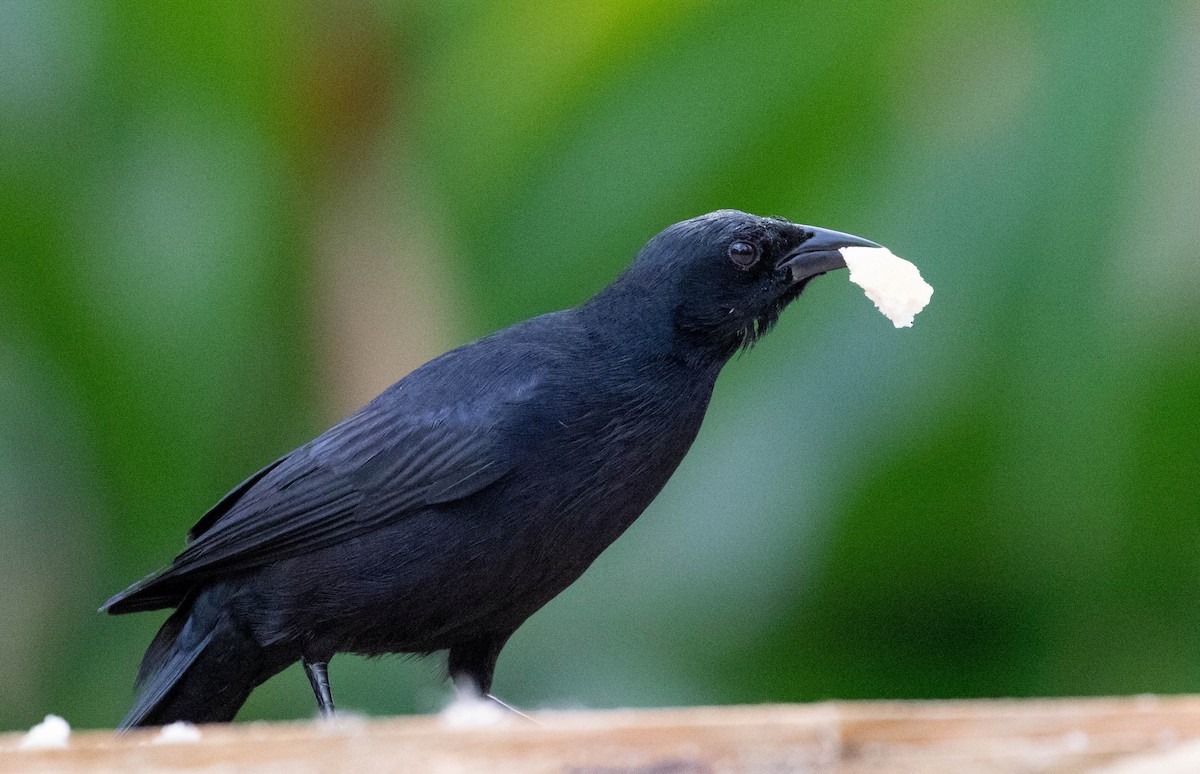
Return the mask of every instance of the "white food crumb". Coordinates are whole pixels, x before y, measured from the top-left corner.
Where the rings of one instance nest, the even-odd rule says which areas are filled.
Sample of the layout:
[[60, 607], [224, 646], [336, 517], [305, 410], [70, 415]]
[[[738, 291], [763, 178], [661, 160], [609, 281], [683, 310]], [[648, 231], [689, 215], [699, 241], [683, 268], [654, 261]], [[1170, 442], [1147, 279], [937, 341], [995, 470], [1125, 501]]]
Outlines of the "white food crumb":
[[369, 717], [356, 712], [338, 708], [335, 714], [328, 716], [318, 714], [314, 715], [312, 719], [318, 729], [323, 733], [338, 733], [357, 732], [365, 730]]
[[177, 721], [162, 727], [159, 733], [153, 740], [155, 744], [195, 743], [200, 741], [201, 737], [200, 731], [194, 724], [183, 721]]
[[500, 725], [510, 721], [509, 713], [498, 704], [487, 699], [459, 692], [451, 703], [440, 713], [439, 720], [443, 726], [453, 728], [471, 728]]
[[70, 734], [70, 726], [62, 717], [51, 714], [25, 734], [18, 747], [22, 749], [44, 749], [67, 748]]
[[885, 248], [846, 247], [839, 249], [850, 271], [850, 280], [861, 286], [867, 296], [885, 316], [891, 320], [896, 328], [912, 326], [914, 317], [929, 303], [933, 289], [921, 276], [916, 266], [910, 262], [895, 255]]
[[1088, 747], [1090, 739], [1087, 733], [1080, 730], [1075, 730], [1066, 734], [1063, 740], [1067, 750], [1076, 753], [1085, 751]]

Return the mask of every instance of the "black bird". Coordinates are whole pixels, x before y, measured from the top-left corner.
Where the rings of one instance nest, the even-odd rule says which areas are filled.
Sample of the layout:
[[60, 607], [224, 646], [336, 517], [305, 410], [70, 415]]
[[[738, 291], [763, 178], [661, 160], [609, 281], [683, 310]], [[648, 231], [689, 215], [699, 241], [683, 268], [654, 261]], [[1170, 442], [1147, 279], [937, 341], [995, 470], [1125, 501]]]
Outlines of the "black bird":
[[577, 308], [535, 317], [442, 355], [409, 374], [351, 417], [251, 476], [210, 509], [188, 533], [189, 542], [171, 565], [110, 599], [101, 610], [116, 614], [175, 607], [141, 661], [137, 699], [121, 727], [232, 720], [252, 689], [299, 659], [303, 663], [323, 715], [334, 710], [326, 668], [333, 654], [429, 653], [448, 649], [448, 674], [488, 698], [497, 657], [507, 640], [525, 620], [575, 580], [648, 506], [678, 466], [698, 432], [719, 371], [733, 354], [759, 340], [814, 276], [845, 266], [838, 247], [878, 245], [854, 236], [724, 209], [672, 225], [653, 238], [614, 282]]

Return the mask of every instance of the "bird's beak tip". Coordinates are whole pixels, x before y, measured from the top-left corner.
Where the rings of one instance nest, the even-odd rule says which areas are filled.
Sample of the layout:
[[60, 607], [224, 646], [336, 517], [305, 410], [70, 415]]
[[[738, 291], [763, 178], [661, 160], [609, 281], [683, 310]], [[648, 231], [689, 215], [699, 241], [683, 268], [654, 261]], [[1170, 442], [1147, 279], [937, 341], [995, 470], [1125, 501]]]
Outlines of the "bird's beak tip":
[[808, 279], [830, 271], [846, 268], [846, 262], [841, 252], [841, 248], [852, 247], [881, 248], [878, 244], [853, 235], [821, 228], [803, 227], [813, 234], [788, 255], [780, 266], [790, 271], [792, 283]]

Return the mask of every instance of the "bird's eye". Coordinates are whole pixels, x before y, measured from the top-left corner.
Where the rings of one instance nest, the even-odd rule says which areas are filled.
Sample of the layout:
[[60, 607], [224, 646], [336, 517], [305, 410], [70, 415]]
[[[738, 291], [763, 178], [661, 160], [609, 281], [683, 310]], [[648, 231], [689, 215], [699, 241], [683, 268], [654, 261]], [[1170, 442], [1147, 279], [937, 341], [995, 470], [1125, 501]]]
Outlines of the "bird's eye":
[[743, 241], [734, 241], [729, 247], [727, 252], [731, 261], [741, 268], [745, 269], [751, 266], [758, 260], [759, 254], [757, 246], [751, 243]]

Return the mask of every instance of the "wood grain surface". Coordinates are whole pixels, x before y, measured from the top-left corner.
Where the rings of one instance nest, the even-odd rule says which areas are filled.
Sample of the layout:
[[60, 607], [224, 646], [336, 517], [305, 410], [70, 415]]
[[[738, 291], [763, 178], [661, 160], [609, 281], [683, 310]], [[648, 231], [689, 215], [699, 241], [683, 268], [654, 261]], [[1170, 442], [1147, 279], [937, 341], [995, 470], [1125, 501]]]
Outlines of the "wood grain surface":
[[21, 734], [0, 735], [0, 772], [349, 772], [483, 772], [601, 774], [689, 774], [703, 772], [895, 772], [914, 773], [1101, 772], [1105, 774], [1200, 772], [1200, 696], [929, 702], [857, 702], [671, 709], [535, 713], [536, 722], [513, 717], [488, 726], [453, 727], [437, 716], [278, 724], [254, 723], [202, 727], [198, 743], [156, 743], [156, 731], [142, 731], [119, 737], [108, 731], [73, 732], [68, 748], [60, 750], [19, 750]]

